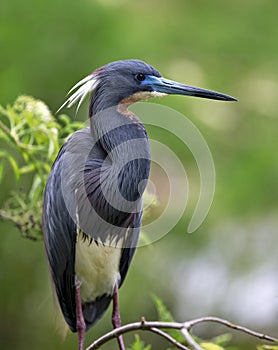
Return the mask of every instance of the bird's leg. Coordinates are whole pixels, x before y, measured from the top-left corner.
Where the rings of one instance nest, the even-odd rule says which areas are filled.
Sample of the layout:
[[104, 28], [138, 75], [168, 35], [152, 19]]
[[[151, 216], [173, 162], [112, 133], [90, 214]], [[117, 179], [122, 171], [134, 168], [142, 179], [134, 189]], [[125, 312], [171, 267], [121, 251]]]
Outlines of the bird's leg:
[[[114, 327], [114, 328], [118, 328], [121, 326], [121, 322], [119, 310], [118, 295], [118, 284], [116, 284], [113, 296], [113, 304], [112, 319], [112, 323]], [[124, 342], [123, 340], [123, 336], [121, 335], [120, 334], [117, 338], [118, 343], [119, 347], [120, 350], [125, 350]]]
[[78, 350], [83, 350], [84, 346], [85, 333], [86, 329], [86, 324], [83, 316], [82, 305], [81, 295], [80, 291], [80, 287], [81, 283], [76, 278], [75, 286], [75, 290], [76, 308], [76, 325], [78, 336]]

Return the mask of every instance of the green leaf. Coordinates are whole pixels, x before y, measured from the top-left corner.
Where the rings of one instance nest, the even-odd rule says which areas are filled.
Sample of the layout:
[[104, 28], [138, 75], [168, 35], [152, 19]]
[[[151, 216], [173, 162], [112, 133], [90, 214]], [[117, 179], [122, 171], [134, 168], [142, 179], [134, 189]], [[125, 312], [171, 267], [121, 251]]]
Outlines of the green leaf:
[[4, 165], [2, 161], [0, 164], [0, 183], [1, 183], [4, 173]]
[[208, 342], [201, 342], [200, 345], [204, 350], [225, 350], [224, 348], [214, 343]]
[[20, 173], [20, 175], [26, 174], [34, 171], [35, 169], [35, 165], [33, 164], [28, 164], [30, 165], [23, 166], [19, 169]]
[[158, 313], [158, 317], [160, 321], [167, 322], [173, 322], [174, 320], [171, 314], [166, 307], [162, 300], [163, 299], [161, 299], [155, 295], [153, 295], [152, 298], [154, 302]]
[[29, 199], [32, 200], [36, 200], [40, 199], [38, 197], [42, 196], [42, 194], [44, 190], [44, 183], [43, 185], [42, 180], [37, 174], [34, 178], [33, 183], [31, 189], [29, 193]]
[[135, 339], [134, 343], [126, 350], [149, 350], [151, 349], [151, 345], [145, 345], [145, 344], [140, 338], [138, 334], [135, 334]]
[[20, 176], [20, 170], [15, 159], [11, 156], [7, 156], [7, 159], [12, 167], [13, 170], [16, 178], [18, 180]]
[[[5, 140], [3, 141], [9, 142], [10, 140], [9, 136], [7, 134], [4, 130], [0, 129], [0, 139]], [[1, 128], [1, 123], [0, 126]]]
[[[172, 314], [169, 312], [164, 303], [160, 298], [155, 295], [152, 295], [152, 299], [153, 299], [157, 310], [159, 321], [166, 322], [174, 322], [174, 320]], [[182, 334], [177, 330], [166, 330], [166, 332], [179, 342], [184, 344], [185, 342], [185, 340]]]
[[220, 335], [215, 337], [212, 339], [210, 340], [214, 343], [220, 346], [224, 347], [228, 345], [232, 338], [232, 335], [229, 333], [223, 333], [225, 334], [220, 334]]

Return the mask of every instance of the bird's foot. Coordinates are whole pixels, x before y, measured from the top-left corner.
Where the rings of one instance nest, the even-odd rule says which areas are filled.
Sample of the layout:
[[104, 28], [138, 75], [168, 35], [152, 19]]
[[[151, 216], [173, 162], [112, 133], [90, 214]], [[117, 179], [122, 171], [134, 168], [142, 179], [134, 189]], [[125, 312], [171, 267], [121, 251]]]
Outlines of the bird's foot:
[[115, 329], [120, 327], [121, 325], [121, 320], [119, 312], [115, 313], [116, 312], [113, 312], [112, 317], [112, 322], [113, 326]]
[[79, 281], [76, 281], [75, 285], [76, 299], [76, 327], [78, 335], [78, 350], [83, 350], [84, 348], [85, 333], [86, 329], [86, 324], [83, 315], [82, 307], [82, 303], [80, 291], [80, 285], [81, 285]]
[[[113, 304], [112, 319], [112, 323], [115, 329], [120, 327], [121, 325], [121, 321], [119, 309], [118, 296], [118, 288], [116, 285], [113, 297]], [[117, 339], [119, 347], [120, 350], [125, 350], [125, 347], [122, 334], [117, 337]]]

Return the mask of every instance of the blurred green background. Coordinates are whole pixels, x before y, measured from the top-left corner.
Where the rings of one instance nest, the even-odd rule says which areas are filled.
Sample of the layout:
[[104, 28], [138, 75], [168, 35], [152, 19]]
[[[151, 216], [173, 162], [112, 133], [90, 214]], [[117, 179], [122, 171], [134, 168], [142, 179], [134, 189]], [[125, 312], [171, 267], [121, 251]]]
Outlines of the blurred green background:
[[[220, 316], [278, 337], [278, 310], [277, 255], [278, 163], [277, 159], [278, 139], [278, 27], [277, 22], [278, 2], [274, 0], [262, 1], [252, 0], [216, 1], [155, 0], [151, 1], [103, 0], [56, 1], [28, 0], [5, 0], [0, 3], [0, 105], [11, 104], [19, 94], [29, 94], [46, 102], [54, 113], [64, 100], [66, 91], [77, 81], [96, 68], [114, 60], [128, 58], [139, 58], [153, 65], [167, 78], [189, 84], [220, 91], [237, 97], [240, 101], [235, 104], [171, 96], [155, 102], [172, 107], [190, 118], [203, 134], [213, 154], [217, 175], [214, 201], [206, 221], [194, 234], [185, 234], [198, 194], [198, 170], [191, 154], [175, 138], [152, 129], [148, 130], [152, 138], [165, 141], [179, 156], [185, 165], [189, 178], [189, 206], [182, 219], [168, 235], [151, 246], [138, 249], [126, 281], [119, 294], [123, 324], [137, 320], [144, 315], [148, 320], [157, 318], [151, 298], [151, 293], [163, 298], [176, 320], [180, 321], [210, 314]], [[21, 238], [17, 230], [8, 222], [0, 222], [0, 349], [76, 349], [77, 340], [75, 335], [70, 334], [63, 340], [58, 329], [43, 245]], [[87, 345], [98, 336], [111, 329], [109, 311], [105, 316], [86, 336]], [[7, 170], [5, 180], [1, 185], [0, 205], [8, 198], [9, 191], [16, 186], [16, 181]], [[214, 326], [200, 330], [200, 335], [211, 337], [220, 331]], [[253, 348], [250, 338], [234, 339], [245, 349]], [[153, 337], [153, 348], [166, 348], [166, 344]], [[87, 103], [76, 116], [85, 122]], [[109, 343], [104, 349], [115, 349], [115, 343]], [[145, 340], [150, 340], [150, 335], [144, 335]], [[70, 113], [74, 119], [74, 109]]]

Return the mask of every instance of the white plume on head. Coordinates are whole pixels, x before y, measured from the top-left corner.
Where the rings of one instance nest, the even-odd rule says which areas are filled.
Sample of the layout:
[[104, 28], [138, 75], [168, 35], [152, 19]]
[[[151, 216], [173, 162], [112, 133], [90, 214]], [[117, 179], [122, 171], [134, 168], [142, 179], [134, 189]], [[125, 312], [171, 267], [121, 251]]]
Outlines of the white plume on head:
[[[61, 109], [65, 107], [69, 108], [79, 100], [76, 111], [77, 113], [79, 109], [86, 96], [91, 92], [96, 89], [97, 86], [99, 82], [99, 79], [97, 79], [97, 74], [93, 73], [84, 78], [78, 82], [72, 87], [68, 93], [68, 95], [71, 94], [67, 100], [63, 103], [56, 113], [58, 113]], [[72, 91], [76, 90], [74, 93]]]

